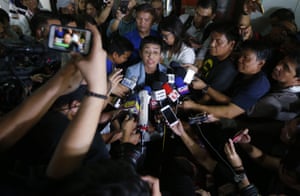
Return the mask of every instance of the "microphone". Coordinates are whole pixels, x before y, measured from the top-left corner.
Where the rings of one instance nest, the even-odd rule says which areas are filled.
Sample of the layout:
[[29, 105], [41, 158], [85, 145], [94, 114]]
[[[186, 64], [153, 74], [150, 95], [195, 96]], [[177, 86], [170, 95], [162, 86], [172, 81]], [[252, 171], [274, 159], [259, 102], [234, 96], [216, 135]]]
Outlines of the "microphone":
[[174, 89], [169, 85], [171, 84], [165, 83], [162, 85], [163, 90], [164, 89], [166, 93], [166, 94], [172, 102], [173, 102], [177, 101], [180, 96], [180, 94]]
[[141, 90], [140, 92], [139, 90], [138, 96], [140, 103], [139, 117], [138, 121], [138, 125], [140, 129], [141, 130], [146, 131], [148, 128], [148, 123], [149, 117], [148, 119], [149, 110], [148, 105], [149, 107], [149, 103], [151, 96], [149, 95], [147, 90]]
[[185, 68], [181, 67], [178, 67], [175, 72], [175, 75], [179, 77], [185, 78], [187, 72]]
[[164, 83], [168, 82], [169, 78], [168, 78], [167, 74], [160, 72], [159, 75], [159, 81], [163, 83]]
[[170, 84], [174, 84], [175, 82], [175, 74], [168, 73], [167, 75], [168, 79], [168, 83]]
[[147, 132], [148, 128], [148, 123], [149, 119], [148, 114], [149, 116], [149, 109], [148, 107], [150, 99], [151, 98], [147, 90], [142, 90], [140, 91], [139, 91], [138, 95], [140, 103], [140, 107], [138, 119], [138, 127], [141, 132], [141, 144], [142, 148], [141, 149], [142, 153], [144, 153], [146, 149], [145, 141], [146, 142], [150, 141], [150, 134], [151, 133]]
[[163, 88], [162, 90], [161, 87], [163, 84], [162, 82], [154, 81], [152, 84], [152, 88], [153, 90], [151, 96], [152, 94], [152, 99], [156, 100], [157, 101], [162, 101], [166, 99], [167, 97], [166, 92]]
[[181, 67], [183, 66], [179, 65], [181, 64], [176, 61], [171, 61], [169, 65], [171, 68], [176, 69]]
[[186, 95], [190, 93], [188, 85], [185, 84], [183, 78], [181, 77], [176, 77], [175, 80], [175, 85], [177, 89], [177, 90], [181, 96], [182, 96]]
[[133, 96], [131, 97], [124, 103], [122, 108], [124, 109], [122, 110], [125, 110], [129, 112], [129, 114], [133, 114], [137, 116], [139, 113], [140, 108], [139, 101], [137, 96]]
[[161, 89], [161, 87], [163, 83], [158, 81], [154, 81], [151, 86], [152, 86], [153, 91], [149, 94], [151, 94], [150, 107], [151, 111], [153, 111], [159, 109], [161, 106], [161, 101], [162, 101], [168, 98], [167, 97], [166, 93], [164, 89]]
[[194, 70], [190, 69], [188, 69], [184, 78], [184, 82], [187, 84], [190, 84], [194, 78], [195, 72]]
[[125, 76], [121, 82], [121, 84], [130, 89], [131, 90], [133, 90], [136, 86], [138, 78], [134, 76], [130, 77], [132, 78], [126, 78]]

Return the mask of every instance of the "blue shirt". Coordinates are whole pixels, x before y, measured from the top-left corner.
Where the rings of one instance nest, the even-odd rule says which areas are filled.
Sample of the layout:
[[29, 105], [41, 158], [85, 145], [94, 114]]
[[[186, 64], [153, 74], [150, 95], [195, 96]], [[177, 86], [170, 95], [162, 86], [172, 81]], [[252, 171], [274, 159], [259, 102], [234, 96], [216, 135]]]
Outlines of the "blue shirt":
[[113, 67], [113, 63], [108, 57], [106, 60], [106, 71], [108, 76], [110, 73], [112, 73], [114, 66]]
[[252, 107], [256, 102], [270, 90], [270, 83], [267, 77], [264, 72], [261, 71], [250, 78], [244, 79], [244, 75], [240, 74], [236, 79], [231, 89], [232, 90], [230, 95], [232, 103], [236, 104], [238, 106], [246, 111]]

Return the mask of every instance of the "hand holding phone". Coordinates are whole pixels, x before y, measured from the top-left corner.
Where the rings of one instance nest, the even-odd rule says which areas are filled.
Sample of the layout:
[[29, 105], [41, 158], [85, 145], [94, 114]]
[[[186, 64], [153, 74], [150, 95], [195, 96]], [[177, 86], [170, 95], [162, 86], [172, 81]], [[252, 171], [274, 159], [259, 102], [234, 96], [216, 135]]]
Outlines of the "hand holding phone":
[[248, 134], [249, 130], [248, 129], [244, 129], [236, 133], [232, 139], [233, 143], [240, 143], [238, 142], [245, 143], [249, 143], [251, 139], [249, 135]]
[[176, 115], [170, 106], [171, 105], [168, 105], [164, 107], [160, 110], [163, 116], [171, 128], [172, 125], [173, 126], [179, 122], [179, 121]]
[[119, 5], [120, 11], [124, 14], [126, 14], [128, 9], [129, 0], [120, 0], [120, 4]]
[[90, 30], [77, 28], [73, 27], [69, 27], [56, 25], [51, 25], [48, 40], [48, 48], [64, 52], [77, 52], [83, 55], [88, 55], [90, 51], [92, 40], [92, 34]]

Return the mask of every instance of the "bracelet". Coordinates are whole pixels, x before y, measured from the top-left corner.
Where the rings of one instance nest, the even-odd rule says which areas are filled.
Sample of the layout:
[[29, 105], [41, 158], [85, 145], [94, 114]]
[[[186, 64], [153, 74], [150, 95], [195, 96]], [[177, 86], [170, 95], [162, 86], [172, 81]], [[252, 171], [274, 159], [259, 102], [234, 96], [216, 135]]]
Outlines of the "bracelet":
[[85, 93], [86, 96], [90, 96], [95, 97], [97, 98], [106, 100], [107, 98], [107, 96], [102, 94], [100, 94], [93, 92], [87, 90]]

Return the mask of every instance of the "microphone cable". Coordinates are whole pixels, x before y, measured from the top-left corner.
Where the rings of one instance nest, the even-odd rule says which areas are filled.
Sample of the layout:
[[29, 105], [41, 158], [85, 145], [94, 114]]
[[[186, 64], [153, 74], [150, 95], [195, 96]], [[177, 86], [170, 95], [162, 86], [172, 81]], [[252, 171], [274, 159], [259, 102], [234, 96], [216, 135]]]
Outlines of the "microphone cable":
[[209, 141], [205, 135], [204, 134], [201, 128], [197, 122], [196, 125], [196, 126], [202, 138], [209, 147], [217, 156], [221, 161], [222, 162], [226, 165], [233, 175], [236, 176], [237, 174], [232, 167], [220, 154], [213, 146]]

